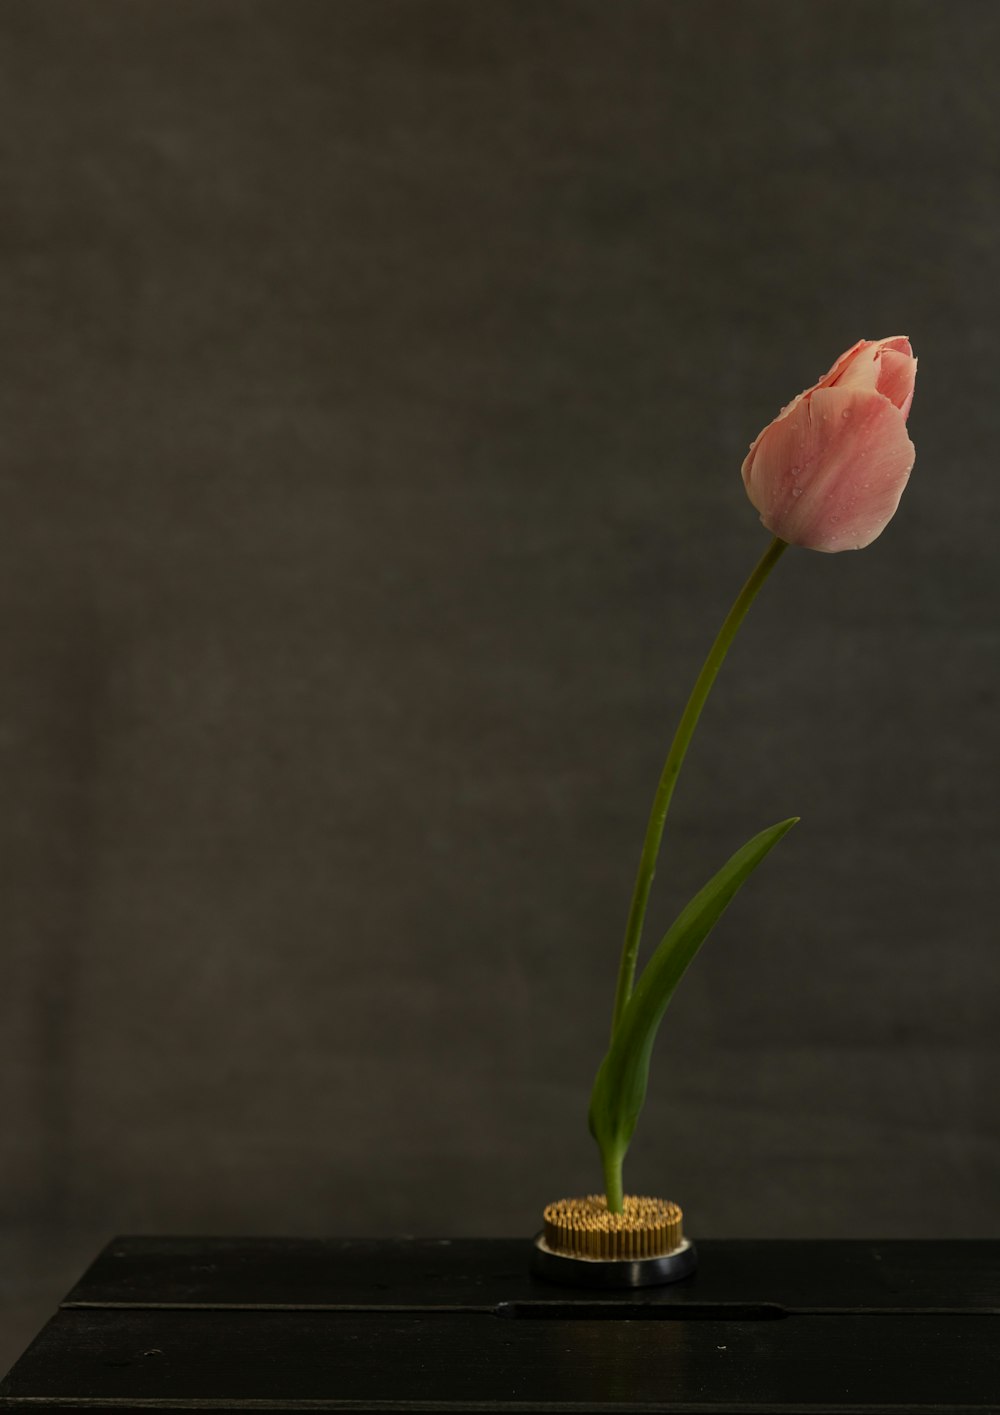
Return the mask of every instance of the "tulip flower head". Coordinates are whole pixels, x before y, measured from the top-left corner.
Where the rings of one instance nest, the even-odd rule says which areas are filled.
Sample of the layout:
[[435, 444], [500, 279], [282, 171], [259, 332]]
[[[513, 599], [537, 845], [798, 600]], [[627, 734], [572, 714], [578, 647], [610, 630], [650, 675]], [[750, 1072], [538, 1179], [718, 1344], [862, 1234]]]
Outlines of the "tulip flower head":
[[756, 437], [742, 466], [745, 488], [766, 529], [790, 544], [828, 552], [864, 548], [878, 536], [894, 514], [916, 457], [905, 426], [912, 400], [917, 362], [906, 336], [873, 341], [862, 340], [849, 349], [817, 383], [799, 395]]

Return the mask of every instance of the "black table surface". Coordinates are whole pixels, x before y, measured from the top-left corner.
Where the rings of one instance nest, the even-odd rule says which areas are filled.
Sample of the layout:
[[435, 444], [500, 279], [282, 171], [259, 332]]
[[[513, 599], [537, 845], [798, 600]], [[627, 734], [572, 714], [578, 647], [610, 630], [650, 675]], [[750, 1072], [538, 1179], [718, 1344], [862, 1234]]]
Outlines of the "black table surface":
[[472, 1412], [667, 1412], [727, 1415], [922, 1412], [1000, 1412], [1000, 1241], [872, 1242], [704, 1241], [696, 1274], [672, 1286], [617, 1294], [554, 1287], [530, 1277], [528, 1240], [335, 1240], [131, 1237], [115, 1239], [99, 1256], [0, 1386], [0, 1410], [80, 1412], [99, 1410], [211, 1411]]

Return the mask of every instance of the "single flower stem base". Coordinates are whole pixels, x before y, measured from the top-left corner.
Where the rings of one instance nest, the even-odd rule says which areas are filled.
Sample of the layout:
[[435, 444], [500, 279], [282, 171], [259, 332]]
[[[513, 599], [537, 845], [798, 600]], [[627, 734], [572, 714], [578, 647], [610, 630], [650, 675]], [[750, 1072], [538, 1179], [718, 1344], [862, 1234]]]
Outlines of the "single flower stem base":
[[611, 1154], [603, 1154], [604, 1180], [608, 1213], [621, 1214], [624, 1210], [623, 1171], [624, 1153]]

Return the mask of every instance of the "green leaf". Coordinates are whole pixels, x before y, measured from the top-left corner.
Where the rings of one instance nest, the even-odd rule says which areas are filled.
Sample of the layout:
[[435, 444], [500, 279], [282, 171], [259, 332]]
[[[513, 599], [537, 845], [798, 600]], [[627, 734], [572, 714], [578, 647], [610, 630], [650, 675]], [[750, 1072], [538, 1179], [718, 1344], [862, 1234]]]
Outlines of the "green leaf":
[[590, 1129], [601, 1150], [607, 1174], [609, 1162], [619, 1170], [646, 1096], [650, 1056], [658, 1027], [680, 979], [710, 931], [746, 879], [799, 818], [794, 816], [763, 831], [738, 850], [681, 912], [653, 954], [631, 996], [594, 1082], [589, 1113]]

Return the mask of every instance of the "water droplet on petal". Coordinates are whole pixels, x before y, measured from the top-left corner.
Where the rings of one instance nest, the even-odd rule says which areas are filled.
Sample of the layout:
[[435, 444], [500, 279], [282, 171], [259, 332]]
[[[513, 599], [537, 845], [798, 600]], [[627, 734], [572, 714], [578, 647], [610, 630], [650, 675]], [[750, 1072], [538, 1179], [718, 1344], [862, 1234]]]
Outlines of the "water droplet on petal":
[[847, 419], [851, 416], [851, 409], [844, 409], [841, 414], [842, 418]]
[[801, 496], [802, 492], [802, 487], [793, 487], [791, 493], [793, 497], [797, 497]]

